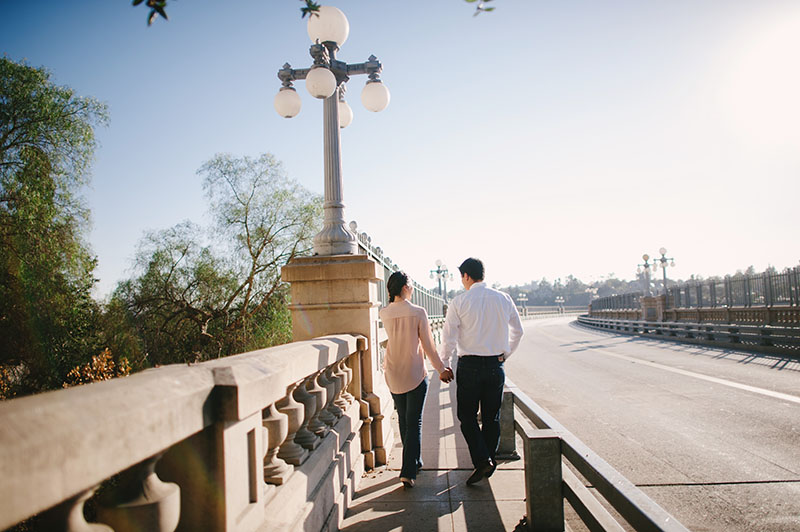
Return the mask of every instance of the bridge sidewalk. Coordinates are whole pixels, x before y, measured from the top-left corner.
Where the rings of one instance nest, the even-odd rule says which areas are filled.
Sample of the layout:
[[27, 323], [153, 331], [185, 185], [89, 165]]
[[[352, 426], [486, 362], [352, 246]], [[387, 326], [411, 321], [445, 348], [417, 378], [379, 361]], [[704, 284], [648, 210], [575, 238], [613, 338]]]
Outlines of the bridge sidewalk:
[[392, 418], [397, 443], [391, 451], [388, 465], [366, 474], [363, 478], [346, 514], [340, 529], [346, 532], [378, 532], [402, 530], [425, 531], [493, 531], [514, 530], [525, 514], [523, 461], [501, 462], [493, 476], [472, 486], [466, 486], [465, 481], [473, 470], [466, 443], [461, 435], [455, 415], [455, 382], [448, 384], [441, 383], [436, 373], [432, 371], [429, 375], [429, 388], [423, 414], [422, 445], [423, 470], [419, 473], [414, 489], [405, 489], [398, 479], [401, 462], [401, 449], [395, 413]]

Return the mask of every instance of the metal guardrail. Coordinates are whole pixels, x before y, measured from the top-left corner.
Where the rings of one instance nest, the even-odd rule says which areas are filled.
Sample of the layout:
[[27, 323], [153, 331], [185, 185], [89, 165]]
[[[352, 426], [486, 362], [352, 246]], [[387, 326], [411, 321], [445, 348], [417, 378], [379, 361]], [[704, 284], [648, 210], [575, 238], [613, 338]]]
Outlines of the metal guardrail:
[[577, 321], [582, 325], [627, 334], [692, 343], [717, 345], [721, 346], [772, 352], [783, 354], [800, 354], [800, 327], [783, 327], [779, 326], [674, 322], [659, 322], [636, 320], [594, 318], [587, 316], [579, 316]]
[[[501, 439], [497, 457], [516, 455], [515, 434], [522, 436], [526, 489], [526, 518], [529, 529], [533, 531], [564, 530], [564, 500], [568, 501], [589, 530], [620, 531], [627, 529], [605, 506], [609, 506], [635, 531], [688, 532], [683, 525], [589, 448], [507, 378], [501, 416]], [[591, 492], [589, 487], [594, 488], [606, 504]], [[516, 416], [517, 411], [523, 416]]]

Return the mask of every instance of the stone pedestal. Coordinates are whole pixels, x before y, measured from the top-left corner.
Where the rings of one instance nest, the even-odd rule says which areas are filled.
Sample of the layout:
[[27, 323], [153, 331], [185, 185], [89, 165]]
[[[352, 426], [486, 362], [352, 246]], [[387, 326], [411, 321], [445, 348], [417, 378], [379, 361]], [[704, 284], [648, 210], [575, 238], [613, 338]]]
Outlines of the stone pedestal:
[[[378, 287], [383, 275], [382, 267], [365, 255], [334, 255], [297, 258], [282, 268], [282, 279], [291, 285], [291, 305], [293, 341], [301, 341], [332, 334], [357, 334], [366, 337], [367, 343], [361, 362], [361, 399], [369, 404], [369, 418], [364, 421], [372, 424], [372, 433], [391, 435], [389, 420], [384, 421], [385, 399], [390, 397], [378, 364], [378, 314], [379, 306]], [[371, 451], [377, 457], [376, 465], [380, 465], [386, 455], [386, 438], [373, 438]]]
[[660, 295], [658, 296], [646, 296], [640, 298], [642, 315], [640, 319], [647, 321], [664, 321], [666, 306], [666, 295]]

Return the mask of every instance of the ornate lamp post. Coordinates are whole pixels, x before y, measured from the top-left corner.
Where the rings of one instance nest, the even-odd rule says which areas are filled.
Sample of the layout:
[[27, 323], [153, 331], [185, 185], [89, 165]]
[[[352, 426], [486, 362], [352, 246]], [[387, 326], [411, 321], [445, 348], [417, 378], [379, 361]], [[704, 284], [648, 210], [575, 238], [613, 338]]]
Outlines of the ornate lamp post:
[[523, 292], [521, 292], [517, 297], [518, 302], [522, 310], [522, 315], [525, 316], [527, 315], [527, 308], [526, 304], [528, 299], [527, 293]]
[[389, 104], [390, 94], [379, 78], [382, 66], [372, 54], [365, 63], [349, 64], [336, 59], [336, 53], [349, 36], [349, 22], [340, 10], [331, 6], [321, 6], [317, 15], [311, 15], [308, 22], [308, 33], [313, 43], [309, 50], [314, 64], [309, 68], [293, 70], [288, 62], [277, 73], [283, 85], [274, 100], [274, 107], [281, 116], [288, 118], [296, 116], [301, 109], [301, 99], [292, 85], [292, 81], [305, 80], [307, 89], [313, 97], [324, 100], [323, 112], [324, 150], [324, 227], [314, 238], [314, 255], [357, 254], [357, 237], [345, 226], [339, 129], [347, 126], [352, 120], [352, 110], [344, 100], [344, 85], [352, 75], [367, 74], [369, 78], [361, 94], [362, 102], [367, 109], [374, 112], [382, 111]]
[[564, 297], [560, 295], [559, 295], [555, 297], [555, 303], [557, 304], [559, 311], [559, 313], [563, 314], [564, 312], [563, 305], [565, 301]]
[[650, 258], [648, 254], [643, 254], [642, 258], [644, 262], [643, 264], [639, 264], [637, 268], [637, 274], [642, 275], [643, 273], [644, 285], [644, 289], [645, 295], [652, 295], [651, 291], [650, 282], [650, 277], [651, 273], [650, 269], [653, 264], [648, 262]]
[[[438, 282], [438, 287], [439, 293], [443, 295], [444, 302], [447, 302], [447, 280], [454, 280], [452, 275], [443, 263], [441, 259], [437, 259], [435, 263], [437, 267], [435, 270], [430, 270], [430, 278], [432, 279], [436, 278]], [[442, 286], [444, 283], [444, 291], [442, 291]]]
[[667, 250], [663, 246], [659, 250], [661, 257], [657, 259], [655, 257], [653, 261], [656, 268], [661, 267], [663, 275], [663, 285], [664, 293], [666, 296], [667, 290], [667, 285], [666, 270], [667, 266], [674, 267], [675, 265], [674, 259], [666, 257]]

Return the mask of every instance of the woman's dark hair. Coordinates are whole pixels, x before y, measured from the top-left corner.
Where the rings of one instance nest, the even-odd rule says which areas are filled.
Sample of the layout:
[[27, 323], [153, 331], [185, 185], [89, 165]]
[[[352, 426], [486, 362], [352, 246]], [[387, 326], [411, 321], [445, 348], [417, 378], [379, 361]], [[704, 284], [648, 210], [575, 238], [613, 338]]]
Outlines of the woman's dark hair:
[[389, 278], [387, 282], [387, 289], [389, 296], [389, 301], [393, 302], [395, 297], [399, 296], [404, 286], [408, 285], [409, 279], [406, 273], [399, 271], [395, 271]]

